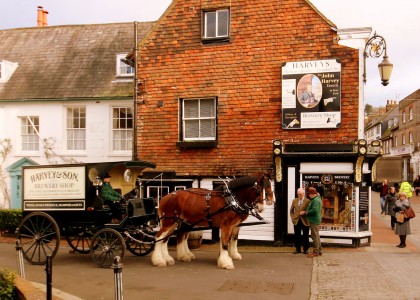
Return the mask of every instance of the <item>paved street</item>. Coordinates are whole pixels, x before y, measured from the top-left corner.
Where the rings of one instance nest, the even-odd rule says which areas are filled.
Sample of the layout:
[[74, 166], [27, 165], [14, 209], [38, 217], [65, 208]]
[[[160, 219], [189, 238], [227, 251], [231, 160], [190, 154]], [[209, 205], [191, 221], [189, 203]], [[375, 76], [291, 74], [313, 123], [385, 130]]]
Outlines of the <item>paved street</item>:
[[[408, 238], [408, 248], [402, 249], [395, 247], [399, 240], [390, 228], [390, 216], [379, 215], [379, 198], [377, 193], [373, 193], [373, 213], [372, 217], [373, 231], [372, 243], [370, 247], [355, 248], [324, 248], [324, 255], [310, 260], [303, 255], [292, 255], [292, 247], [241, 247], [244, 260], [235, 262], [236, 269], [232, 271], [221, 270], [216, 267], [217, 245], [204, 245], [194, 252], [197, 258], [193, 263], [183, 263], [177, 262], [175, 266], [164, 268], [153, 267], [150, 262], [150, 257], [136, 257], [128, 253], [124, 259], [123, 279], [124, 299], [133, 299], [141, 298], [150, 299], [212, 299], [218, 297], [225, 299], [336, 299], [420, 299], [419, 271], [420, 263], [420, 197], [413, 197], [412, 201], [418, 217], [410, 221], [412, 233]], [[69, 254], [69, 249], [64, 243], [54, 260], [53, 275], [53, 287], [61, 290], [56, 299], [113, 299], [113, 270], [97, 268], [88, 255]], [[16, 269], [16, 256], [13, 239], [0, 239], [0, 267]], [[26, 262], [25, 267], [27, 280], [45, 284], [45, 266], [32, 266]], [[75, 298], [63, 293], [75, 294]]]

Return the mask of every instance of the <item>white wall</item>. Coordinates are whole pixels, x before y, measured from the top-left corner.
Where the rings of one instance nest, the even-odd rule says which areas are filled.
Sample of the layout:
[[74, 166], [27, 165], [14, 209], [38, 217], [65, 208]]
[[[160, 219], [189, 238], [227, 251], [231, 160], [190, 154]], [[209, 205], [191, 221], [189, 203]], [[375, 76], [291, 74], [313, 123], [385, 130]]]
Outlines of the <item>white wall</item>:
[[[40, 164], [65, 163], [65, 160], [61, 159], [60, 156], [65, 159], [72, 159], [78, 162], [92, 162], [109, 161], [130, 160], [132, 157], [132, 151], [126, 151], [117, 153], [112, 151], [112, 107], [119, 106], [132, 106], [132, 100], [117, 101], [91, 101], [77, 102], [65, 101], [57, 102], [52, 101], [36, 102], [2, 103], [0, 107], [0, 139], [11, 138], [12, 149], [11, 153], [7, 156], [2, 166], [3, 170], [24, 157], [29, 158]], [[24, 116], [38, 116], [40, 122], [39, 131], [41, 139], [53, 137], [56, 141], [53, 149], [57, 156], [50, 161], [46, 159], [42, 142], [40, 141], [39, 151], [33, 152], [24, 152], [21, 148], [21, 122], [19, 117]], [[86, 151], [66, 151], [66, 107], [71, 105], [86, 106]], [[10, 184], [8, 176], [5, 180], [6, 180], [10, 194]], [[0, 192], [0, 204], [4, 196]]]

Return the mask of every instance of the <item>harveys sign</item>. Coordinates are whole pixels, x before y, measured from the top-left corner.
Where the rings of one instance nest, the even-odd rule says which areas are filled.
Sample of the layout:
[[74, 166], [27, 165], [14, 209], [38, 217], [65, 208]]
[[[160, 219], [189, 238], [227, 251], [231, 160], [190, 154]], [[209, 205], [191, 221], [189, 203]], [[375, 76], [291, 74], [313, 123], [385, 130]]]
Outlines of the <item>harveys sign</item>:
[[353, 174], [303, 174], [303, 181], [320, 182], [323, 184], [328, 184], [344, 182], [353, 182]]

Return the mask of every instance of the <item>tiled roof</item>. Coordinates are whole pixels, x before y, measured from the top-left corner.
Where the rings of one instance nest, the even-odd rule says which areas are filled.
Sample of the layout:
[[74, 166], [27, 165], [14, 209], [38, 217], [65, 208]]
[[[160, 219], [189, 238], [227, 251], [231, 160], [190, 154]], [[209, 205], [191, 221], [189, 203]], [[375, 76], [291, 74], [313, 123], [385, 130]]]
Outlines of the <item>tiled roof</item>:
[[[107, 97], [131, 97], [133, 93], [133, 81], [116, 82], [116, 54], [130, 52], [134, 46], [134, 22], [131, 23], [122, 23], [82, 25], [53, 26], [0, 30], [0, 60], [6, 60], [12, 62], [17, 62], [19, 66], [7, 83], [0, 83], [0, 101], [40, 99], [96, 98]], [[153, 25], [153, 22], [138, 23], [138, 40], [142, 39]]]

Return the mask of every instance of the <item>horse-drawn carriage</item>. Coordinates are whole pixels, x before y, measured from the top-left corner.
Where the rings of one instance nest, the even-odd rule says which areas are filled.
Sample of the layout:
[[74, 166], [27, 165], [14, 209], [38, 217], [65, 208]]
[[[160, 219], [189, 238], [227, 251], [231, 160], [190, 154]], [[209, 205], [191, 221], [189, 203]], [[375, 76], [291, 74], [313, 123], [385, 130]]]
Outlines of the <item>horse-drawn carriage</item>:
[[[17, 230], [17, 237], [21, 244], [24, 258], [32, 264], [45, 264], [48, 256], [55, 257], [63, 234], [68, 244], [75, 252], [91, 254], [94, 261], [101, 267], [110, 267], [113, 263], [115, 255], [123, 258], [126, 250], [137, 256], [146, 255], [155, 249], [152, 258], [152, 263], [157, 266], [173, 265], [174, 261], [167, 251], [167, 242], [174, 231], [177, 235], [177, 260], [188, 261], [195, 258], [189, 250], [186, 239], [190, 231], [218, 227], [221, 232], [221, 250], [218, 263], [220, 268], [233, 269], [232, 259], [241, 259], [236, 247], [240, 224], [251, 214], [259, 217], [258, 213], [263, 209], [266, 195], [271, 205], [273, 194], [268, 175], [242, 177], [228, 182], [219, 190], [192, 189], [175, 191], [160, 199], [157, 215], [155, 198], [143, 198], [144, 192], [136, 179], [145, 168], [155, 168], [155, 164], [143, 161], [129, 161], [125, 162], [115, 162], [23, 167], [23, 218]], [[101, 180], [106, 173], [111, 174], [113, 187], [119, 187], [127, 200], [122, 204], [123, 219], [117, 224], [111, 223], [112, 214], [100, 198]]]
[[[17, 230], [17, 238], [21, 241], [24, 258], [32, 264], [45, 264], [48, 255], [55, 256], [59, 248], [61, 236], [65, 236], [68, 244], [75, 252], [84, 253], [91, 253], [95, 262], [102, 267], [107, 267], [112, 265], [114, 257], [118, 255], [122, 258], [127, 248], [131, 253], [139, 256], [146, 255], [152, 251], [154, 244], [153, 230], [149, 222], [155, 223], [156, 217], [155, 206], [153, 198], [139, 198], [140, 189], [136, 184], [136, 177], [146, 168], [155, 168], [155, 164], [143, 161], [129, 161], [125, 162], [109, 162], [63, 165], [31, 166], [23, 167], [23, 218]], [[118, 188], [128, 201], [122, 201], [121, 209], [124, 217], [119, 224], [111, 224], [112, 214], [110, 208], [103, 204], [100, 194], [103, 176], [107, 173], [112, 174], [113, 185]]]

